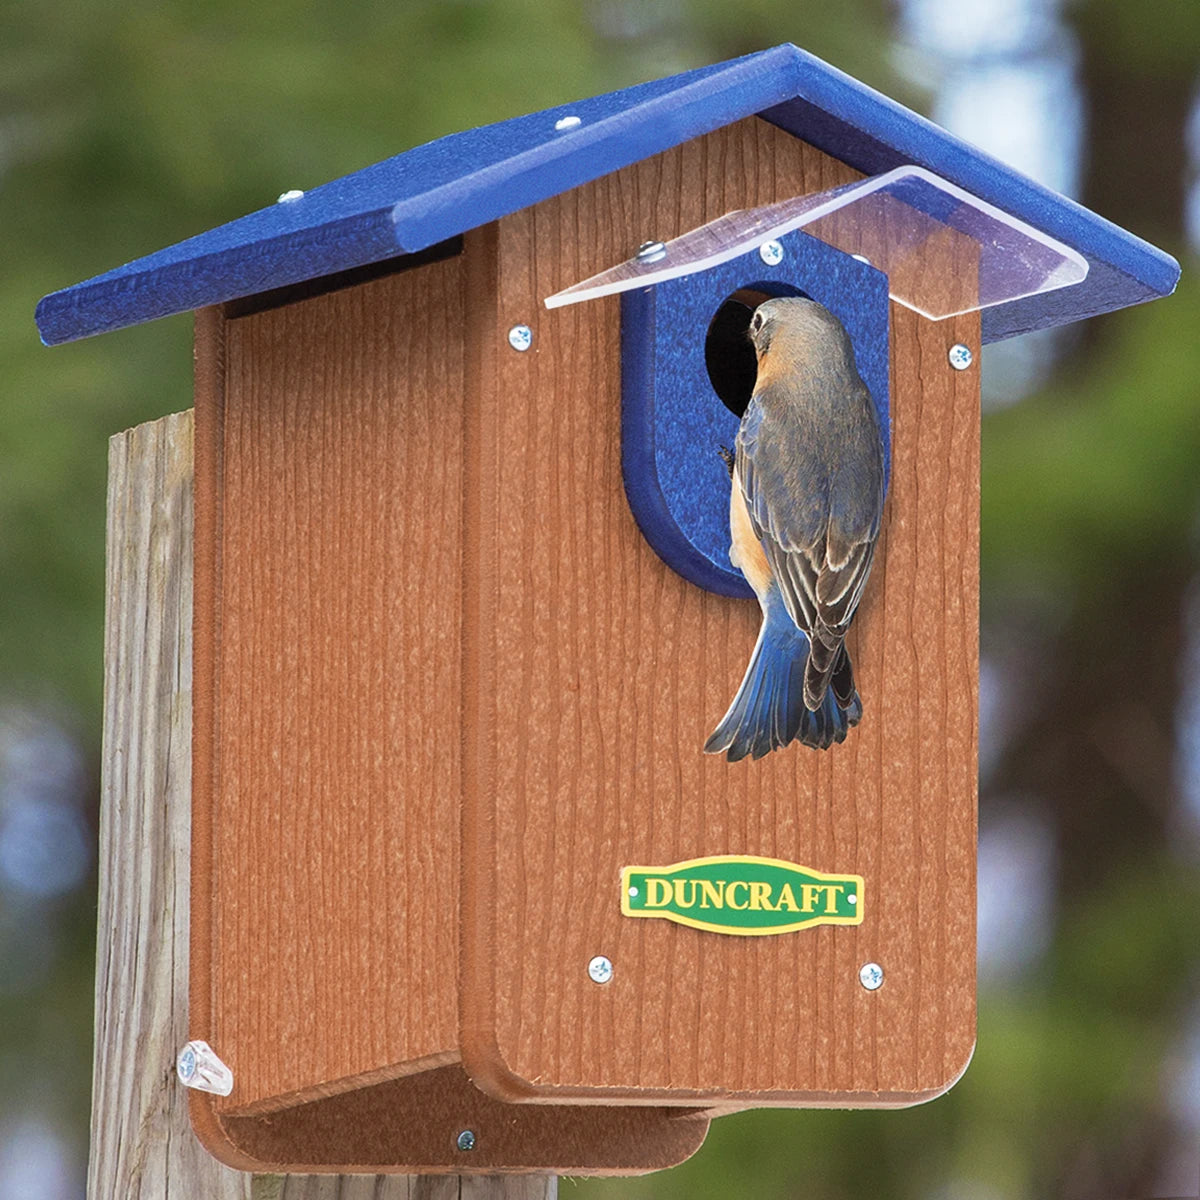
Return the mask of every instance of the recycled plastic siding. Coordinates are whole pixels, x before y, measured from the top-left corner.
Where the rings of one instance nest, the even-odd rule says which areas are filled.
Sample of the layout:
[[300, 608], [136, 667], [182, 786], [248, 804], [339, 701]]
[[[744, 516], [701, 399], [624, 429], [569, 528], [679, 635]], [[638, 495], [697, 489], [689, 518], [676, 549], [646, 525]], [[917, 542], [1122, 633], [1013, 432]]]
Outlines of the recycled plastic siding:
[[[510, 217], [465, 241], [468, 262], [492, 261], [487, 286], [474, 286], [468, 326], [478, 339], [481, 426], [468, 467], [479, 508], [468, 522], [466, 656], [467, 731], [463, 1017], [466, 1064], [480, 1085], [512, 1101], [882, 1105], [912, 1103], [943, 1091], [964, 1070], [974, 1043], [979, 371], [953, 372], [945, 353], [956, 340], [979, 346], [979, 315], [934, 324], [893, 305], [893, 480], [872, 581], [850, 641], [866, 715], [844, 745], [822, 754], [799, 746], [735, 765], [700, 751], [737, 687], [758, 631], [758, 605], [702, 592], [668, 570], [638, 533], [622, 489], [619, 454], [619, 314], [616, 299], [543, 311], [540, 298], [624, 255], [630, 241], [666, 239], [731, 209], [834, 186], [855, 177], [847, 168], [754, 118]], [[752, 940], [620, 916], [620, 868], [737, 853], [786, 859], [823, 871], [866, 876], [865, 922]], [[931, 272], [973, 269], [969, 249], [945, 243], [931, 251]], [[534, 350], [510, 353], [503, 333], [518, 320], [533, 326]], [[871, 959], [885, 966], [884, 988], [869, 994], [858, 982], [859, 966]], [[611, 983], [592, 984], [585, 967], [600, 952], [615, 964]]]

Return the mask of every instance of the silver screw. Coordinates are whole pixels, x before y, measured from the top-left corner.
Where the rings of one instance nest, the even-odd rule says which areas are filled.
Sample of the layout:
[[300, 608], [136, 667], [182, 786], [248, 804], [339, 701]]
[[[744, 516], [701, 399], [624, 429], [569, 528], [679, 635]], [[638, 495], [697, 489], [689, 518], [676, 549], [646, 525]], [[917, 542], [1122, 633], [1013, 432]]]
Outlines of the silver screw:
[[476, 1137], [473, 1131], [469, 1130], [462, 1130], [457, 1136], [456, 1143], [458, 1150], [465, 1152], [471, 1151], [475, 1148], [476, 1142]]
[[581, 124], [581, 118], [576, 115], [569, 115], [559, 119], [555, 124], [555, 131], [562, 131], [577, 127]]
[[959, 371], [967, 370], [972, 364], [974, 355], [966, 345], [959, 343], [952, 346], [948, 353], [948, 359], [952, 368]]
[[303, 190], [295, 189], [291, 189], [280, 194], [276, 203], [290, 203], [303, 198], [305, 194]]
[[884, 975], [882, 967], [874, 962], [868, 962], [861, 967], [859, 974], [860, 982], [865, 989], [872, 991], [879, 989], [883, 983]]
[[660, 260], [666, 256], [667, 252], [665, 244], [659, 241], [646, 241], [640, 246], [637, 255], [639, 261], [645, 263], [652, 263]]
[[854, 254], [850, 256], [855, 260], [866, 265], [871, 265], [869, 258], [861, 254]]
[[596, 984], [605, 984], [611, 980], [613, 973], [613, 966], [611, 961], [603, 955], [599, 955], [592, 958], [588, 965], [588, 975]]
[[773, 266], [777, 265], [784, 259], [784, 248], [780, 242], [773, 240], [767, 242], [760, 247], [759, 252], [761, 259], [766, 265]]
[[533, 332], [529, 326], [519, 323], [511, 328], [508, 335], [509, 342], [513, 349], [522, 352], [526, 351], [532, 346]]

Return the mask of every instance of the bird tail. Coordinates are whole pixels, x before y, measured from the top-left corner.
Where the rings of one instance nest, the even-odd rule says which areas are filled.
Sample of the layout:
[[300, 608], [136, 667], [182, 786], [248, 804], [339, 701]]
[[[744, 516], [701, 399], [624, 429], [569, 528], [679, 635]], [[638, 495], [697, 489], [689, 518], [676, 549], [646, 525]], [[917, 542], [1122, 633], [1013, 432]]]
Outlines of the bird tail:
[[772, 598], [765, 611], [763, 623], [747, 671], [729, 709], [705, 744], [705, 753], [727, 753], [728, 761], [737, 761], [749, 755], [756, 759], [797, 739], [808, 746], [824, 749], [844, 740], [848, 729], [860, 721], [862, 710], [848, 657], [843, 646], [829, 685], [816, 711], [809, 710], [804, 703], [804, 675], [809, 653], [809, 639], [790, 619], [780, 599]]

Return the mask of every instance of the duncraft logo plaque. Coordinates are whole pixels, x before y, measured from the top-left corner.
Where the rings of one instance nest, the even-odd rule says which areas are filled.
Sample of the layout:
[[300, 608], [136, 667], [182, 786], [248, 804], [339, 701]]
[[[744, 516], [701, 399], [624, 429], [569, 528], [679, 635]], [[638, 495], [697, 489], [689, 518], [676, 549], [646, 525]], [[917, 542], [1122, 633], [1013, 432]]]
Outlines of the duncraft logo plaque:
[[851, 874], [827, 874], [787, 861], [753, 856], [720, 856], [689, 860], [665, 866], [628, 866], [621, 870], [622, 914], [631, 917], [663, 919], [706, 931], [743, 936], [782, 934], [824, 924], [854, 925], [863, 922], [863, 877]]

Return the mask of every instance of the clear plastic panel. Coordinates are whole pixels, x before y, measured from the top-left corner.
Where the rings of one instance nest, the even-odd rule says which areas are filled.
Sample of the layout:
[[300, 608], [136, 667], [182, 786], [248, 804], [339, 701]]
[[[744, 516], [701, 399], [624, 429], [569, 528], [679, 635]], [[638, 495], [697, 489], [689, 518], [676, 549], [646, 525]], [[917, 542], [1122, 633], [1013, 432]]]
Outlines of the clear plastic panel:
[[756, 209], [731, 212], [652, 251], [629, 260], [545, 299], [549, 309], [653, 284], [714, 267], [799, 229], [844, 252], [864, 259], [888, 276], [890, 298], [934, 321], [1082, 282], [1088, 272], [1087, 260], [1071, 248], [922, 168], [910, 166], [821, 193], [797, 198]]

